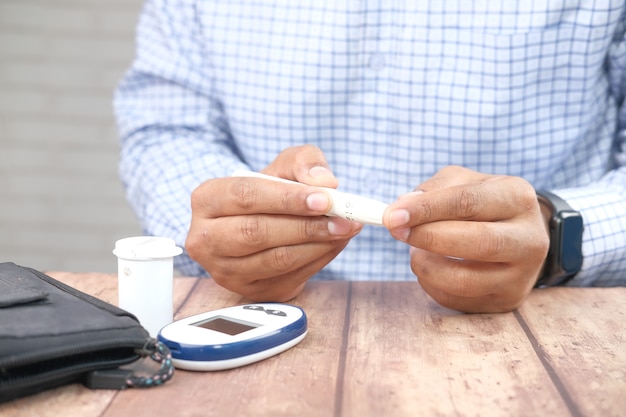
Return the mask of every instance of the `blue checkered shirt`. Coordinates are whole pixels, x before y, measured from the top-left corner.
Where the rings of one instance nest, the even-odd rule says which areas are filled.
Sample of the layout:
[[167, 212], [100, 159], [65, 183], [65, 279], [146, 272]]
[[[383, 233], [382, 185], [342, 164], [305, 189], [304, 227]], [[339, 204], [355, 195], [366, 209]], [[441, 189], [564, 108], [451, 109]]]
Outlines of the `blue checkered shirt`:
[[[340, 189], [390, 203], [449, 164], [460, 165], [485, 173], [521, 176], [538, 188], [552, 190], [584, 215], [584, 265], [571, 285], [617, 285], [626, 283], [626, 113], [623, 104], [626, 87], [626, 56], [624, 2], [615, 0], [424, 1], [294, 0], [243, 0], [219, 1], [148, 0], [138, 24], [137, 56], [116, 91], [115, 109], [121, 135], [120, 173], [130, 202], [147, 234], [172, 237], [183, 246], [190, 222], [190, 192], [206, 179], [227, 176], [236, 168], [263, 169], [286, 147], [308, 143], [320, 146], [340, 181]], [[410, 268], [407, 245], [394, 240], [384, 228], [367, 226], [317, 277], [328, 279], [379, 280], [415, 280]], [[203, 275], [207, 273], [184, 254], [176, 258], [176, 267], [185, 275]]]

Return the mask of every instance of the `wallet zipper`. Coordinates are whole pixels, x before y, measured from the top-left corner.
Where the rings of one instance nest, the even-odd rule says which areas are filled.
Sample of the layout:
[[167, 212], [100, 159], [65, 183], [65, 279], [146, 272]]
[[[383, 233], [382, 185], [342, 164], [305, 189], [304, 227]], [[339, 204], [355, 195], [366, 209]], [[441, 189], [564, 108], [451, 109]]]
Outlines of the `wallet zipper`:
[[[37, 375], [18, 377], [0, 378], [0, 388], [11, 389], [18, 389], [21, 387], [27, 387], [33, 384], [43, 384], [65, 378], [71, 379], [78, 382], [85, 373], [92, 371], [104, 369], [112, 369], [132, 363], [139, 359], [141, 355], [135, 354], [127, 357], [122, 357], [118, 359], [114, 359], [104, 360], [98, 359], [91, 361], [78, 363], [51, 370]], [[90, 351], [84, 351], [80, 352], [78, 348], [70, 351], [58, 353], [69, 356], [84, 353], [90, 353]], [[0, 377], [4, 373], [2, 368], [7, 368], [13, 364], [9, 363], [0, 364]], [[93, 354], [97, 355], [100, 351], [94, 351]]]
[[85, 344], [79, 345], [67, 350], [63, 349], [54, 350], [49, 352], [44, 355], [40, 355], [30, 356], [25, 358], [23, 357], [17, 360], [0, 360], [0, 376], [6, 373], [6, 369], [20, 366], [25, 362], [31, 362], [34, 360], [48, 360], [52, 361], [58, 358], [68, 357], [85, 354], [95, 354], [113, 348], [126, 349], [135, 351], [134, 355], [131, 355], [135, 360], [142, 356], [136, 352], [142, 349], [145, 344], [147, 339], [131, 338], [126, 339], [118, 339], [112, 340], [106, 345], [99, 345], [94, 350], [94, 344]]

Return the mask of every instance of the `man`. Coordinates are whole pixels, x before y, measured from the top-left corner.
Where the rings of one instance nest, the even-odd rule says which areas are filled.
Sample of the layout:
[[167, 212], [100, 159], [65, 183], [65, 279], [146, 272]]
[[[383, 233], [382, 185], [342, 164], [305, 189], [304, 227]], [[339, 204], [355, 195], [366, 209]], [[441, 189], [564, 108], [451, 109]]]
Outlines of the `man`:
[[[115, 105], [122, 138], [121, 175], [131, 202], [148, 234], [167, 236], [186, 244], [187, 254], [176, 266], [186, 275], [210, 274], [218, 283], [251, 299], [285, 301], [299, 294], [308, 279], [399, 280], [416, 279], [440, 304], [463, 311], [508, 311], [520, 305], [536, 283], [583, 285], [620, 285], [626, 277], [626, 175], [623, 126], [624, 63], [624, 2], [582, 2], [574, 8], [566, 2], [408, 2], [401, 4], [383, 2], [189, 1], [152, 0], [147, 3], [139, 23], [137, 56], [117, 91]], [[315, 186], [331, 187], [390, 203], [381, 228], [323, 216], [329, 207], [328, 196], [315, 188], [256, 179], [229, 177], [236, 168], [246, 168]], [[575, 238], [582, 228], [561, 224], [562, 212], [584, 220], [582, 244]], [[542, 209], [534, 190], [551, 190]], [[567, 241], [556, 239], [553, 229], [564, 225]], [[573, 260], [569, 268], [561, 268], [560, 256]]]

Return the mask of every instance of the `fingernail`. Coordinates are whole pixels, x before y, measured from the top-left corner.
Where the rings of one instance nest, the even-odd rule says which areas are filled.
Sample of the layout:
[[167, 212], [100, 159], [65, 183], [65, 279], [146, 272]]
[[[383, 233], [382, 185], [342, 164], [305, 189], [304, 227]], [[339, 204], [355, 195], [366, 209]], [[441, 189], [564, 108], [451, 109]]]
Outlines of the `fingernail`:
[[331, 235], [345, 235], [350, 233], [352, 226], [350, 221], [339, 218], [331, 218], [328, 224], [328, 230]]
[[306, 198], [306, 204], [309, 209], [315, 211], [324, 212], [325, 214], [329, 208], [330, 203], [327, 195], [320, 192], [310, 194]]
[[410, 228], [402, 228], [400, 229], [396, 229], [391, 232], [394, 237], [401, 241], [405, 241], [408, 239], [410, 232]]
[[309, 175], [312, 177], [316, 177], [333, 176], [332, 172], [327, 168], [322, 166], [314, 166], [316, 167], [312, 167], [309, 171]]
[[410, 215], [408, 211], [404, 209], [399, 209], [391, 212], [390, 219], [391, 227], [394, 228], [402, 226], [408, 223], [410, 219]]

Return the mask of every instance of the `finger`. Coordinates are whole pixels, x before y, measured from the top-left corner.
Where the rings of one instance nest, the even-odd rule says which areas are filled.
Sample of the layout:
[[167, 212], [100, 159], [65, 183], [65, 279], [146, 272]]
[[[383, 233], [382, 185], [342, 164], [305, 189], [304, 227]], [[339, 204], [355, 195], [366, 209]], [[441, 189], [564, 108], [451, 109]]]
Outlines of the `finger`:
[[192, 211], [205, 217], [212, 218], [237, 215], [262, 213], [269, 214], [286, 214], [302, 216], [317, 216], [325, 214], [331, 207], [329, 196], [325, 193], [313, 187], [303, 186], [299, 184], [287, 184], [264, 179], [245, 177], [231, 177], [227, 178], [219, 178], [207, 181], [194, 190], [192, 194]]
[[425, 191], [429, 191], [446, 188], [454, 186], [472, 183], [478, 183], [483, 182], [494, 176], [475, 171], [459, 166], [448, 166], [443, 168], [430, 178], [421, 184], [416, 188]]
[[448, 293], [432, 287], [426, 282], [419, 281], [422, 288], [439, 304], [445, 307], [459, 311], [469, 313], [496, 313], [509, 312], [515, 309], [521, 305], [527, 294], [524, 294], [520, 297], [511, 297], [507, 295], [499, 294], [489, 294], [477, 297], [469, 297], [454, 295]]
[[285, 292], [284, 287], [274, 288], [279, 282], [281, 286], [286, 282], [290, 282], [294, 288], [303, 283], [331, 261], [347, 244], [349, 240], [329, 242], [319, 242], [302, 245], [285, 246], [266, 250], [244, 257], [219, 258], [212, 263], [210, 273], [217, 283], [227, 288], [235, 288], [238, 292], [248, 294], [257, 294], [270, 291], [275, 292]]
[[337, 187], [338, 181], [332, 172], [321, 149], [319, 147], [311, 145], [303, 145], [288, 148], [281, 152], [272, 163], [266, 168], [262, 172], [267, 174], [300, 182], [305, 184], [333, 188]]
[[450, 295], [464, 297], [479, 297], [502, 292], [509, 283], [504, 272], [508, 265], [503, 263], [487, 262], [452, 258], [423, 250], [412, 248], [411, 253], [411, 266], [414, 274], [418, 277], [419, 281], [436, 290]]
[[447, 307], [466, 312], [491, 312], [510, 311], [520, 305], [523, 300], [532, 289], [538, 270], [528, 271], [514, 269], [509, 264], [469, 261], [449, 258], [412, 248], [411, 253], [411, 262], [412, 268], [423, 288], [438, 302]]
[[412, 246], [441, 255], [478, 261], [501, 262], [511, 262], [519, 260], [534, 254], [535, 245], [529, 245], [518, 232], [517, 225], [507, 222], [488, 222], [442, 221], [427, 224], [408, 229], [392, 230], [392, 235], [400, 240], [404, 241]]
[[334, 242], [317, 242], [304, 245], [296, 245], [276, 247], [260, 251], [241, 257], [217, 257], [211, 265], [211, 275], [215, 277], [226, 277], [232, 280], [236, 280], [243, 284], [258, 280], [262, 280], [285, 275], [312, 263], [329, 252], [334, 248]]
[[384, 219], [385, 224], [391, 229], [414, 226], [425, 223], [447, 220], [491, 221], [506, 220], [538, 210], [538, 204], [534, 190], [529, 184], [520, 178], [512, 177], [497, 177], [484, 182], [459, 185], [423, 192], [415, 192], [397, 200], [389, 206], [385, 212]]
[[[219, 219], [219, 231], [214, 229], [200, 244], [216, 256], [244, 256], [272, 248], [314, 242], [320, 242], [350, 238], [357, 234], [363, 228], [361, 224], [340, 218], [318, 217], [300, 217], [280, 215], [247, 215], [223, 217]], [[215, 239], [214, 236], [223, 236], [219, 239]]]

